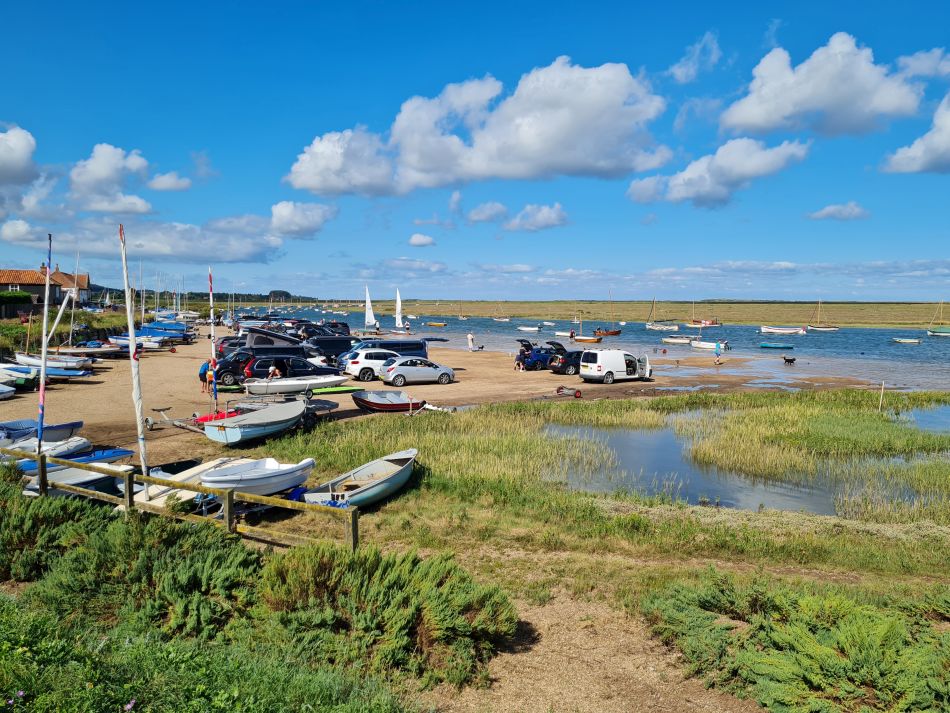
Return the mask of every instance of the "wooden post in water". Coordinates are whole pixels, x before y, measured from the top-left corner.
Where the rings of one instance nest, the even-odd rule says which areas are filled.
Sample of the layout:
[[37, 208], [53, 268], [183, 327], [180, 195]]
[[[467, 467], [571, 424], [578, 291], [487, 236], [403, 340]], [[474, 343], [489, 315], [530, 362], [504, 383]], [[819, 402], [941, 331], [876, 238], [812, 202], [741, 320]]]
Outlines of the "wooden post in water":
[[223, 518], [227, 531], [233, 533], [235, 530], [234, 499], [234, 491], [229, 489], [225, 494], [223, 501]]
[[345, 522], [345, 531], [344, 538], [346, 543], [352, 552], [356, 552], [359, 544], [359, 512], [357, 508], [351, 508], [348, 508], [349, 517]]
[[47, 466], [46, 455], [42, 452], [38, 457], [38, 465], [37, 469], [38, 485], [39, 494], [42, 496], [48, 495], [48, 487]]
[[[131, 470], [123, 474], [124, 482], [124, 504], [127, 513], [132, 511], [135, 505], [134, 496], [134, 476]], [[145, 486], [147, 489], [147, 484]]]

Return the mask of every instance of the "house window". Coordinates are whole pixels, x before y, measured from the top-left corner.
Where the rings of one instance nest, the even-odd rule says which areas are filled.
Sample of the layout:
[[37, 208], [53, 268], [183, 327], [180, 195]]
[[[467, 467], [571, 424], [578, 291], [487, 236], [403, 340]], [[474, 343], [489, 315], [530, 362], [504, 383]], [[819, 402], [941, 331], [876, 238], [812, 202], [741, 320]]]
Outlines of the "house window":
[[21, 289], [20, 288], [19, 284], [10, 284], [9, 287], [9, 291], [18, 291]]

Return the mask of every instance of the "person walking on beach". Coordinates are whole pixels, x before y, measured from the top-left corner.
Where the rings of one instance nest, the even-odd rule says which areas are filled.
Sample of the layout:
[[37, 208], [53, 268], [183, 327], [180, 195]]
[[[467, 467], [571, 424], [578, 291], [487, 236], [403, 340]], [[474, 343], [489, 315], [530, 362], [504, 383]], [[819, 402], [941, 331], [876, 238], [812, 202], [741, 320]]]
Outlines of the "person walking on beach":
[[574, 329], [572, 328], [570, 331], [569, 337], [572, 342], [574, 341], [576, 334]]
[[201, 392], [205, 394], [208, 390], [208, 374], [211, 364], [211, 359], [207, 359], [200, 365], [198, 372], [198, 377], [201, 384]]
[[718, 340], [715, 345], [715, 365], [721, 365], [721, 344]]
[[470, 352], [475, 351], [474, 336], [470, 331], [467, 335], [468, 348]]

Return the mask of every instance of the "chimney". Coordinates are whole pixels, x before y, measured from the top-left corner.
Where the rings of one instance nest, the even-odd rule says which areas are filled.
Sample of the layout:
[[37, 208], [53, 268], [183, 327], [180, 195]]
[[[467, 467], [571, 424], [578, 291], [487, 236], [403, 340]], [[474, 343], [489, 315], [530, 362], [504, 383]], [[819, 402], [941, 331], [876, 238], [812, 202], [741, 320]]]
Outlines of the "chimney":
[[45, 261], [42, 261], [39, 270], [40, 274], [44, 275], [45, 277], [46, 271], [46, 265]]
[[60, 268], [58, 263], [56, 263], [55, 266], [54, 273], [60, 271]]

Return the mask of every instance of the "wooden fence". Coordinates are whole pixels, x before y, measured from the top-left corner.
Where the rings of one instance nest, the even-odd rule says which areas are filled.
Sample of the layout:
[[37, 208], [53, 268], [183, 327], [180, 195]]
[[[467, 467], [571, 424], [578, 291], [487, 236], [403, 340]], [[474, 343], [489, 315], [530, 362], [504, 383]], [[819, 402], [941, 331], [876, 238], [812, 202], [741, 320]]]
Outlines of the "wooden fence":
[[[281, 545], [295, 545], [315, 540], [304, 535], [251, 526], [238, 522], [235, 501], [299, 511], [320, 513], [343, 521], [345, 542], [354, 552], [359, 545], [359, 510], [353, 507], [344, 509], [225, 489], [205, 486], [198, 483], [186, 483], [131, 472], [119, 473], [101, 466], [91, 465], [29, 452], [0, 448], [0, 454], [18, 459], [30, 459], [37, 463], [37, 483], [39, 496], [47, 496], [50, 488], [107, 502], [123, 507], [126, 511], [139, 510], [191, 522], [211, 523], [248, 538]], [[135, 501], [134, 483], [157, 486], [216, 496], [222, 504], [221, 516], [214, 518], [175, 512], [170, 509]], [[59, 465], [125, 480], [123, 496], [116, 496], [91, 489], [63, 483], [49, 483], [48, 464]]]

